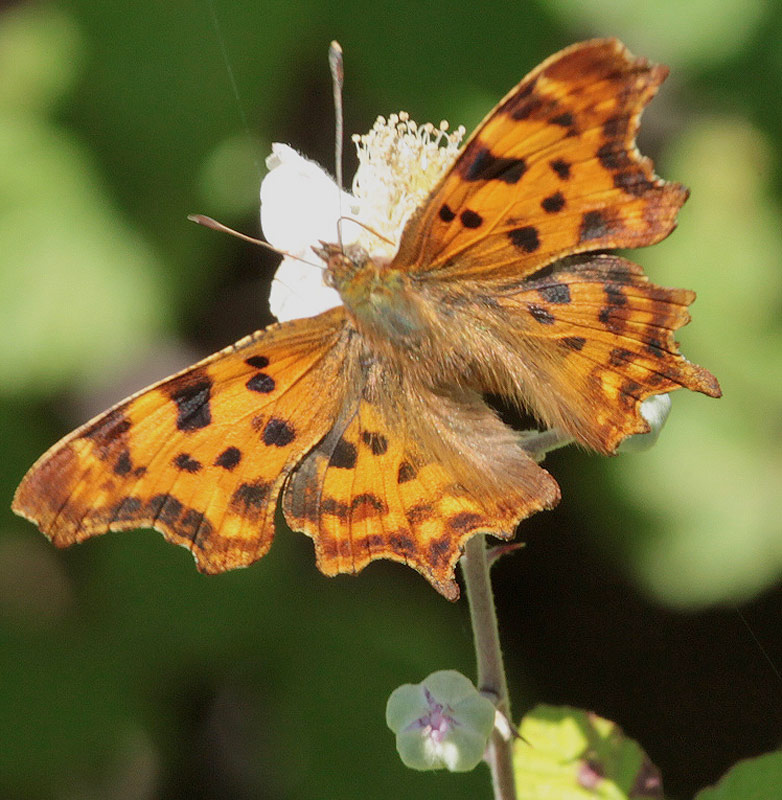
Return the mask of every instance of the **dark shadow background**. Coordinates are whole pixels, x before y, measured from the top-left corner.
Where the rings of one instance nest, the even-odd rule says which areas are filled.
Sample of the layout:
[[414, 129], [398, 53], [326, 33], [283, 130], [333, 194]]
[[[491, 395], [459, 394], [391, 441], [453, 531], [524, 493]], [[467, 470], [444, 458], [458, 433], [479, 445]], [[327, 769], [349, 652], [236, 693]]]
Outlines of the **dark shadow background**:
[[[645, 116], [641, 146], [664, 176], [689, 184], [693, 193], [674, 237], [634, 256], [658, 282], [698, 289], [693, 324], [680, 335], [687, 355], [717, 373], [726, 396], [720, 401], [678, 396], [662, 439], [649, 454], [606, 459], [569, 449], [546, 462], [564, 490], [560, 508], [523, 523], [524, 549], [496, 566], [496, 589], [516, 716], [536, 702], [577, 705], [614, 720], [640, 742], [661, 770], [669, 798], [688, 798], [739, 759], [778, 747], [782, 728], [781, 486], [782, 482], [782, 238], [779, 231], [782, 110], [782, 8], [776, 3], [719, 0], [712, 5], [628, 2], [620, 14], [611, 2], [466, 3], [254, 2], [6, 2], [0, 6], [0, 479], [5, 507], [27, 467], [57, 438], [124, 395], [270, 322], [266, 301], [274, 261], [252, 247], [187, 223], [185, 214], [200, 211], [257, 234], [257, 190], [271, 141], [284, 141], [332, 168], [333, 126], [325, 48], [338, 37], [346, 53], [346, 132], [368, 130], [375, 116], [405, 108], [415, 120], [474, 125], [521, 76], [556, 49], [594, 35], [619, 35], [634, 52], [671, 65], [671, 77]], [[357, 578], [326, 579], [315, 570], [310, 540], [282, 529], [269, 555], [248, 570], [210, 578], [198, 575], [189, 556], [152, 532], [109, 535], [69, 551], [55, 551], [31, 526], [0, 511], [0, 796], [10, 800], [287, 798], [487, 797], [486, 769], [467, 775], [416, 774], [401, 767], [384, 721], [384, 701], [395, 687], [446, 667], [475, 674], [466, 604], [445, 602], [416, 574], [397, 565], [374, 564]], [[355, 162], [348, 146], [347, 176]]]

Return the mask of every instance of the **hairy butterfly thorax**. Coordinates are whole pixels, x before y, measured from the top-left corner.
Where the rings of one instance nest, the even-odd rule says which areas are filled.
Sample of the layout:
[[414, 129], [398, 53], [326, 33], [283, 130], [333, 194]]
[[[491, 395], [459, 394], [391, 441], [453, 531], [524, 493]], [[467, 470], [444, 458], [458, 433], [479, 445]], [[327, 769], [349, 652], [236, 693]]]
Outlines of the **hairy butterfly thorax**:
[[389, 344], [392, 348], [419, 346], [426, 331], [426, 324], [420, 304], [415, 298], [409, 277], [398, 269], [389, 267], [389, 259], [379, 256], [371, 257], [361, 245], [354, 244], [343, 247], [324, 243], [316, 252], [326, 263], [324, 283], [338, 291], [345, 307], [357, 328], [374, 346], [375, 350], [385, 350]]

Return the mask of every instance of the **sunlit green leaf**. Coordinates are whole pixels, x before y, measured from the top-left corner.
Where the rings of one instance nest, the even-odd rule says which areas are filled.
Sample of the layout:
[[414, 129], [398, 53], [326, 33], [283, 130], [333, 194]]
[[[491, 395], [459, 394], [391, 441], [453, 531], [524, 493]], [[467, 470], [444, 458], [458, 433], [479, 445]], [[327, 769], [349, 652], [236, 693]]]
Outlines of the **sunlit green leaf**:
[[782, 752], [778, 751], [742, 761], [735, 765], [721, 778], [717, 784], [698, 793], [695, 800], [770, 800], [778, 795], [782, 786]]
[[598, 797], [607, 800], [662, 800], [663, 794], [659, 772], [639, 746], [611, 722], [591, 713], [572, 708], [540, 705], [526, 714], [520, 724], [520, 739], [514, 744], [514, 767], [518, 794], [526, 800], [593, 800]]

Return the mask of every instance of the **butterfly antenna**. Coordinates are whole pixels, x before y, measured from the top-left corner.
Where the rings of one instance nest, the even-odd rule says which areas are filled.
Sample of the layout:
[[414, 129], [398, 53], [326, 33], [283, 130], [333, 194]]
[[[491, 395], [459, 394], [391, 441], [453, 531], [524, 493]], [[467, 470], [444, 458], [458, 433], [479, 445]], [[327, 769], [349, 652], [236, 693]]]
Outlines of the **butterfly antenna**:
[[328, 55], [329, 65], [332, 77], [333, 94], [335, 114], [335, 172], [338, 191], [338, 201], [339, 213], [337, 229], [338, 242], [341, 250], [343, 249], [341, 229], [342, 215], [342, 196], [343, 186], [342, 163], [344, 127], [343, 103], [344, 68], [343, 51], [338, 42], [335, 40], [330, 43]]
[[188, 215], [188, 219], [193, 222], [218, 231], [230, 234], [235, 237], [271, 251], [284, 257], [295, 259], [323, 271], [323, 266], [310, 261], [302, 257], [277, 248], [264, 241], [242, 233], [223, 224], [210, 217], [200, 214]]
[[338, 224], [341, 224], [345, 220], [349, 221], [356, 225], [357, 225], [388, 244], [394, 247], [395, 242], [370, 226], [364, 223], [360, 220], [346, 215], [344, 216], [341, 215], [338, 219]]

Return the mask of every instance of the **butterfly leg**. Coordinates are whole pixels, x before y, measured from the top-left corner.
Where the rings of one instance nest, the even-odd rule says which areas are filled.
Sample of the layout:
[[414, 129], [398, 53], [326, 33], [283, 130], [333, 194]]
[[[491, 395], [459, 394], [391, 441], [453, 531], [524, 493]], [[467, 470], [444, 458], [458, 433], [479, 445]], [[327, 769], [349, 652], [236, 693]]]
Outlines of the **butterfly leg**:
[[547, 453], [565, 446], [573, 442], [573, 437], [561, 431], [556, 428], [552, 428], [544, 431], [522, 431], [518, 433], [520, 446], [539, 464], [545, 457]]

